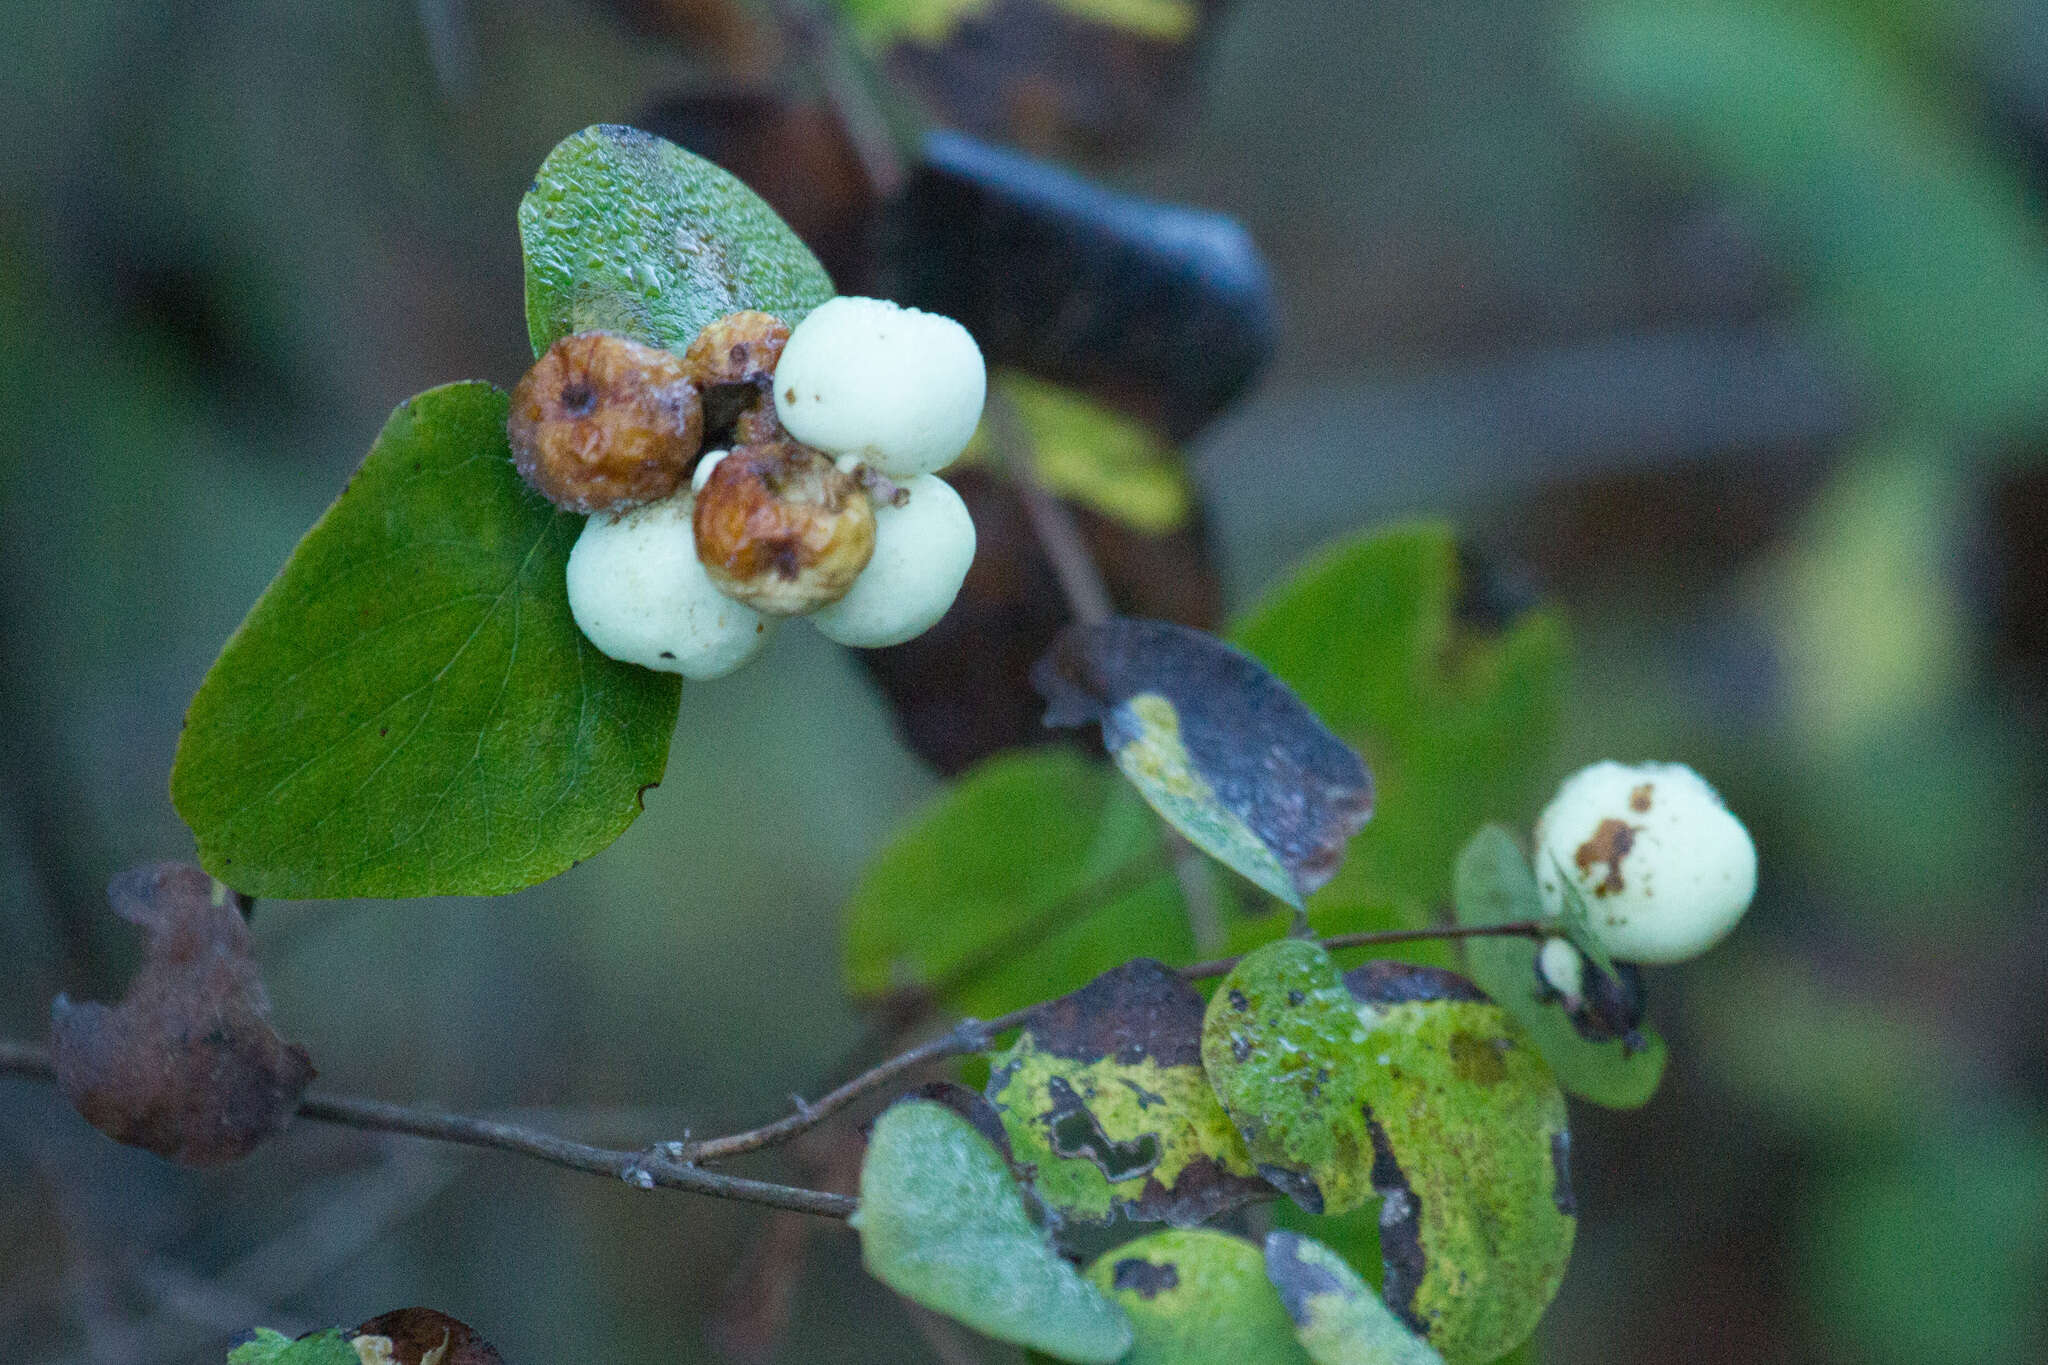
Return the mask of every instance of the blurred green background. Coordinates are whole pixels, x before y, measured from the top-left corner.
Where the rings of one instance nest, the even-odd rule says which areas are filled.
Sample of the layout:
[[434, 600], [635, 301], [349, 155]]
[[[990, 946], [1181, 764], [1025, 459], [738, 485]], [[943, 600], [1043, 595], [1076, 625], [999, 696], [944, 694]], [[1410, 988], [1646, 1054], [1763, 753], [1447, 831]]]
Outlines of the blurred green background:
[[[1702, 770], [1751, 822], [1764, 868], [1756, 909], [1723, 950], [1650, 981], [1673, 1057], [1663, 1092], [1641, 1113], [1575, 1112], [1580, 1247], [1539, 1351], [1550, 1361], [1980, 1362], [2048, 1360], [2048, 476], [2048, 7], [2033, 0], [1541, 3], [1275, 0], [1222, 13], [1183, 127], [1087, 163], [1109, 183], [1236, 214], [1267, 252], [1284, 307], [1280, 354], [1260, 387], [1191, 447], [1230, 604], [1242, 605], [1323, 540], [1414, 512], [1447, 514], [1502, 573], [1565, 609], [1575, 660], [1558, 775], [1600, 756], [1678, 758]], [[513, 210], [534, 166], [560, 136], [670, 96], [764, 78], [784, 56], [718, 0], [133, 5], [75, 0], [0, 10], [0, 574], [0, 1031], [41, 1038], [51, 995], [117, 996], [137, 950], [101, 895], [117, 869], [192, 851], [164, 785], [184, 706], [222, 641], [404, 397], [454, 377], [512, 383], [528, 361]], [[614, 849], [542, 888], [494, 902], [263, 904], [254, 926], [282, 1032], [308, 1046], [332, 1088], [496, 1112], [623, 1142], [725, 1129], [772, 1115], [832, 1064], [861, 1028], [839, 988], [839, 909], [862, 862], [939, 781], [894, 739], [886, 706], [855, 662], [808, 631], [785, 631], [754, 667], [687, 692], [667, 781]], [[28, 1361], [211, 1361], [252, 1322], [297, 1329], [425, 1302], [472, 1322], [516, 1362], [714, 1360], [706, 1328], [762, 1220], [751, 1210], [309, 1125], [235, 1169], [194, 1175], [100, 1140], [45, 1087], [0, 1080], [0, 1340]], [[852, 1238], [825, 1226], [797, 1295], [783, 1360], [923, 1359], [930, 1349], [901, 1305], [859, 1273]]]

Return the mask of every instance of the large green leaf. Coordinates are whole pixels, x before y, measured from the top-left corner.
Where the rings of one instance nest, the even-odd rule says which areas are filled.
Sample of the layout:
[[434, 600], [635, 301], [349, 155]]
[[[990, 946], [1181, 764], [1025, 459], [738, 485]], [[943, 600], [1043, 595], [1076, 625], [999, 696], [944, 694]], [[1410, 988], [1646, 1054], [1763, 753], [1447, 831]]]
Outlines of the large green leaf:
[[1295, 1325], [1297, 1338], [1317, 1365], [1443, 1365], [1441, 1356], [1388, 1309], [1371, 1286], [1336, 1252], [1309, 1237], [1285, 1229], [1269, 1233], [1265, 1245], [1266, 1270]]
[[757, 308], [793, 323], [834, 293], [831, 281], [815, 258], [765, 202], [724, 170], [662, 139], [628, 126], [597, 125], [566, 138], [546, 157], [518, 211], [525, 262], [529, 338], [537, 355], [564, 334], [602, 328], [681, 353], [705, 324], [734, 311]]
[[1163, 1230], [1104, 1252], [1090, 1267], [1087, 1275], [1128, 1313], [1137, 1343], [1122, 1365], [1312, 1365], [1297, 1341], [1279, 1295], [1266, 1277], [1261, 1249], [1241, 1238], [1210, 1229]]
[[582, 519], [557, 511], [522, 487], [508, 460], [505, 395], [485, 384], [466, 382], [428, 391], [396, 410], [348, 488], [307, 535], [225, 648], [192, 703], [172, 774], [173, 802], [197, 835], [202, 864], [219, 879], [252, 895], [300, 898], [503, 893], [547, 879], [610, 844], [638, 815], [642, 790], [660, 780], [677, 707], [678, 680], [608, 659], [585, 641], [568, 611], [563, 568]]
[[914, 1301], [998, 1339], [1038, 1349], [1065, 1361], [1105, 1363], [1118, 1360], [1131, 1345], [1132, 1333], [1123, 1313], [1056, 1253], [1030, 1219], [1002, 1154], [966, 1119], [932, 1100], [909, 1100], [890, 1107], [875, 1124], [861, 1172], [860, 1204], [851, 1221], [861, 1236], [864, 1264], [881, 1282]]
[[[1619, 1040], [1595, 1043], [1580, 1036], [1558, 1004], [1537, 999], [1534, 963], [1538, 948], [1533, 940], [1521, 937], [1484, 937], [1465, 940], [1463, 950], [1472, 979], [1518, 1022], [1550, 1065], [1565, 1091], [1610, 1108], [1630, 1109], [1646, 1103], [1658, 1087], [1668, 1057], [1664, 1040], [1645, 1024], [1639, 1031], [1646, 1046], [1630, 1056]], [[1475, 834], [1457, 861], [1455, 905], [1460, 924], [1500, 924], [1542, 917], [1543, 909], [1534, 875], [1510, 832], [1491, 824]]]
[[1377, 803], [1373, 820], [1350, 843], [1349, 854], [1333, 880], [1309, 901], [1311, 921], [1323, 933], [1427, 924], [1450, 898], [1453, 863], [1466, 837], [1489, 818], [1526, 819], [1542, 795], [1559, 708], [1565, 641], [1555, 617], [1527, 614], [1501, 627], [1460, 615], [1461, 561], [1449, 528], [1426, 522], [1357, 538], [1320, 554], [1238, 622], [1230, 638], [1265, 663], [1343, 740], [1363, 755], [1373, 775]]
[[1386, 1305], [1454, 1365], [1490, 1362], [1528, 1337], [1562, 1280], [1575, 1230], [1564, 1100], [1549, 1070], [1502, 1010], [1453, 973], [1399, 963], [1371, 963], [1343, 976], [1315, 942], [1292, 939], [1261, 947], [1237, 965], [1210, 1000], [1203, 1042], [1204, 1066], [1263, 1174], [1313, 1211], [1345, 1212], [1379, 1196]]
[[848, 987], [855, 996], [876, 997], [895, 991], [937, 989], [942, 1004], [974, 1015], [1000, 1014], [1077, 988], [1119, 963], [1144, 955], [1182, 961], [1194, 953], [1177, 886], [1160, 852], [1157, 822], [1112, 770], [1067, 749], [1000, 755], [976, 767], [927, 806], [865, 869], [847, 908], [845, 960]]
[[1088, 985], [1035, 1011], [1011, 1047], [992, 1056], [988, 1091], [1011, 1143], [1013, 1162], [1027, 1175], [1042, 1203], [1066, 1219], [1102, 1223], [1117, 1215], [1190, 1225], [1254, 1199], [1271, 1197], [1203, 1071], [1200, 1048], [1205, 1002], [1177, 973], [1155, 961], [1141, 958], [1104, 974]]

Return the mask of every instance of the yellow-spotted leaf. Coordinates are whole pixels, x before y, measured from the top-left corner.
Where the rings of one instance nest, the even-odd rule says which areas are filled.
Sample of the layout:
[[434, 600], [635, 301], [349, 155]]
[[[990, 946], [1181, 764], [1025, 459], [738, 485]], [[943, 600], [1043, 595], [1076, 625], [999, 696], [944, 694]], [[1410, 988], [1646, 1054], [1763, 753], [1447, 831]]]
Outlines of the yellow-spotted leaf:
[[1106, 973], [1088, 985], [1035, 1011], [1011, 1047], [992, 1056], [988, 1092], [1008, 1134], [1014, 1160], [1046, 1206], [1070, 1221], [1104, 1222], [1117, 1215], [1189, 1225], [1270, 1193], [1210, 1086], [1200, 1058], [1204, 1001], [1178, 974], [1156, 961], [1140, 959]]
[[1032, 681], [1049, 703], [1045, 722], [1064, 727], [1099, 721], [1106, 747], [1145, 800], [1194, 844], [1296, 908], [1333, 876], [1351, 837], [1364, 825], [1372, 810], [1372, 784], [1362, 760], [1257, 661], [1200, 631], [1168, 623], [1118, 617], [1067, 629], [1033, 670]]

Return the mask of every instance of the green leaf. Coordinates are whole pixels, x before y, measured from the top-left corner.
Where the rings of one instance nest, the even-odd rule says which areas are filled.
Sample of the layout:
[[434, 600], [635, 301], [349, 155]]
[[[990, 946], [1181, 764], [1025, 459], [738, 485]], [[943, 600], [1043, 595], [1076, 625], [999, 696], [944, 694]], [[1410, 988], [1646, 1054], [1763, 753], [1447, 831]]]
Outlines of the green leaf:
[[1032, 670], [1032, 683], [1048, 702], [1046, 724], [1070, 727], [1099, 721], [1106, 748], [1146, 801], [1194, 844], [1294, 907], [1333, 875], [1351, 836], [1367, 821], [1372, 809], [1372, 783], [1359, 757], [1259, 663], [1201, 631], [1165, 622], [1115, 617], [1097, 623], [1069, 626]]
[[1208, 1082], [1200, 1056], [1204, 1000], [1180, 975], [1156, 961], [1141, 958], [1104, 974], [1090, 984], [1037, 1010], [1009, 1049], [992, 1056], [988, 1092], [1010, 1140], [1013, 1159], [1045, 1205], [1067, 1220], [1102, 1223], [1117, 1215], [1189, 1225], [1270, 1193]]
[[530, 338], [536, 356], [564, 334], [604, 329], [680, 353], [706, 324], [734, 311], [757, 308], [793, 324], [833, 294], [832, 282], [810, 252], [758, 195], [715, 165], [649, 133], [618, 125], [596, 125], [564, 139], [545, 159], [518, 211], [526, 268], [526, 302]]
[[[1569, 1093], [1610, 1108], [1629, 1109], [1645, 1104], [1658, 1088], [1668, 1055], [1664, 1040], [1646, 1025], [1640, 1031], [1646, 1047], [1630, 1056], [1619, 1040], [1595, 1043], [1580, 1036], [1557, 1004], [1537, 999], [1534, 966], [1538, 945], [1521, 936], [1466, 939], [1462, 948], [1472, 979], [1519, 1023]], [[1494, 824], [1477, 832], [1457, 859], [1455, 905], [1460, 925], [1497, 924], [1542, 917], [1542, 906], [1536, 880], [1512, 833]]]
[[1464, 619], [1459, 614], [1461, 571], [1455, 539], [1444, 525], [1424, 522], [1354, 539], [1319, 555], [1237, 624], [1229, 637], [1267, 665], [1342, 739], [1366, 758], [1377, 789], [1375, 818], [1354, 838], [1339, 873], [1310, 902], [1311, 921], [1322, 934], [1428, 925], [1450, 896], [1452, 866], [1464, 838], [1490, 818], [1525, 819], [1543, 795], [1559, 710], [1565, 641], [1558, 620], [1542, 613], [1525, 615], [1503, 627]]
[[995, 1338], [1044, 1351], [1065, 1361], [1106, 1363], [1118, 1360], [1131, 1345], [1132, 1332], [1122, 1313], [1054, 1251], [1030, 1219], [1004, 1158], [964, 1117], [933, 1101], [911, 1100], [895, 1104], [877, 1120], [862, 1167], [859, 1208], [851, 1220], [861, 1237], [864, 1264], [875, 1277], [906, 1297]]
[[522, 487], [508, 460], [505, 395], [483, 383], [463, 383], [428, 391], [397, 409], [345, 492], [306, 536], [226, 646], [192, 702], [171, 778], [173, 802], [197, 835], [201, 862], [217, 878], [253, 896], [298, 898], [502, 893], [543, 881], [610, 844], [638, 815], [642, 790], [660, 780], [677, 707], [678, 680], [608, 659], [587, 643], [569, 615], [563, 571], [582, 519], [556, 511]]
[[1555, 919], [1565, 938], [1599, 971], [1612, 977], [1616, 970], [1614, 961], [1592, 926], [1589, 907], [1575, 879], [1559, 864], [1554, 864], [1562, 892], [1563, 903]]
[[1265, 1245], [1266, 1271], [1295, 1326], [1297, 1339], [1317, 1365], [1443, 1365], [1442, 1356], [1390, 1311], [1371, 1286], [1334, 1251], [1312, 1239], [1284, 1229], [1269, 1233]]
[[902, 990], [935, 989], [943, 1006], [987, 1018], [1078, 988], [1114, 965], [1142, 956], [1191, 958], [1194, 950], [1176, 883], [1161, 853], [1157, 821], [1108, 767], [1063, 748], [999, 755], [973, 769], [926, 807], [868, 864], [847, 906], [845, 976], [852, 995], [871, 998]]
[[1263, 1174], [1313, 1212], [1343, 1213], [1379, 1196], [1386, 1305], [1455, 1365], [1492, 1360], [1528, 1337], [1562, 1280], [1575, 1229], [1564, 1099], [1548, 1069], [1503, 1011], [1455, 974], [1396, 962], [1369, 963], [1342, 977], [1319, 944], [1292, 938], [1260, 948], [1237, 965], [1210, 1000], [1203, 1041], [1204, 1066]]
[[339, 1329], [329, 1329], [295, 1340], [268, 1328], [255, 1328], [251, 1341], [233, 1348], [227, 1354], [227, 1365], [360, 1365], [358, 1354]]
[[[992, 375], [991, 384], [1010, 404], [1032, 443], [1037, 475], [1049, 490], [1151, 536], [1164, 536], [1185, 524], [1193, 505], [1193, 491], [1182, 454], [1152, 427], [1078, 392], [1011, 370]], [[965, 455], [970, 459], [985, 451], [991, 439], [986, 417]]]
[[1264, 1259], [1258, 1247], [1238, 1237], [1209, 1229], [1163, 1230], [1113, 1248], [1090, 1265], [1088, 1277], [1128, 1313], [1136, 1343], [1122, 1365], [1309, 1365], [1280, 1297], [1264, 1274]]

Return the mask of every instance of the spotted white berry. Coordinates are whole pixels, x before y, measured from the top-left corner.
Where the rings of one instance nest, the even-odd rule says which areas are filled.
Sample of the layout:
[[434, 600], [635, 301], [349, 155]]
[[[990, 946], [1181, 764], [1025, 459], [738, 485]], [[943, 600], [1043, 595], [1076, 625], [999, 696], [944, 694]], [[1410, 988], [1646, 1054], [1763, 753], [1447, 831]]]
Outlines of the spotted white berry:
[[975, 526], [961, 497], [943, 480], [927, 473], [902, 482], [903, 501], [876, 506], [873, 557], [842, 599], [814, 610], [809, 619], [829, 638], [849, 646], [875, 648], [900, 643], [921, 634], [941, 618], [955, 599], [975, 554]]
[[773, 375], [776, 412], [783, 426], [795, 439], [836, 456], [854, 456], [898, 483], [938, 470], [955, 460], [976, 432], [986, 392], [986, 374], [980, 351], [966, 329], [951, 319], [877, 299], [840, 296], [814, 309], [792, 330]]
[[698, 557], [693, 522], [693, 497], [687, 490], [615, 518], [597, 514], [588, 520], [568, 559], [567, 588], [571, 612], [579, 628], [598, 650], [615, 659], [700, 680], [724, 676], [746, 663], [765, 643], [771, 627], [761, 614], [723, 594], [713, 584]]
[[1756, 887], [1757, 857], [1748, 832], [1705, 781], [1685, 765], [1660, 763], [1629, 765], [1608, 761], [1589, 766], [1564, 781], [1535, 828], [1535, 868], [1546, 914], [1562, 913], [1567, 878], [1585, 898], [1592, 932], [1617, 961], [1651, 964], [1679, 962], [1708, 950], [1731, 930], [1750, 904]]

